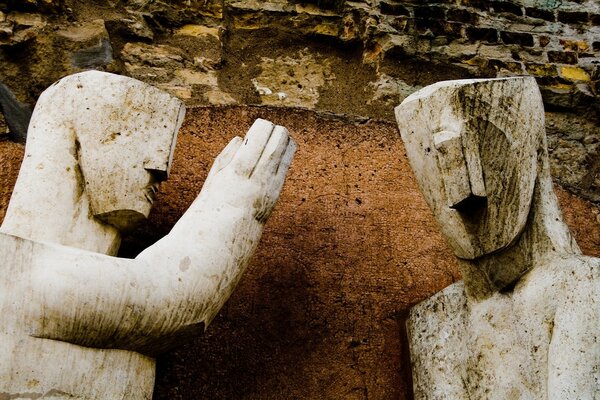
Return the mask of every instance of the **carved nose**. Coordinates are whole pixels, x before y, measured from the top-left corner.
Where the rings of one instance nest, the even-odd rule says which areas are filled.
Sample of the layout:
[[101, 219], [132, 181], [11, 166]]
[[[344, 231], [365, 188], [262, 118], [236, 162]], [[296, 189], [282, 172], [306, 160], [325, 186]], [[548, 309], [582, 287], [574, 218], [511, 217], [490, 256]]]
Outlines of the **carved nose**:
[[459, 211], [466, 212], [474, 209], [478, 209], [487, 204], [487, 198], [479, 154], [478, 146], [463, 146], [463, 141], [460, 133], [453, 131], [441, 131], [433, 135], [433, 140], [441, 171], [447, 199], [448, 206]]

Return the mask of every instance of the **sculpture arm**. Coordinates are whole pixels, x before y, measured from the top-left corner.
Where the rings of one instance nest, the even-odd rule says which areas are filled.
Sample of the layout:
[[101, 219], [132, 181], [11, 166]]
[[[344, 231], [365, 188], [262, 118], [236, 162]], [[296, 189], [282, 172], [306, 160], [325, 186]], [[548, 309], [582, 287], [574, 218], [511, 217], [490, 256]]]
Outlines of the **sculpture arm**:
[[200, 194], [167, 236], [143, 252], [134, 260], [124, 260], [98, 256], [104, 265], [86, 265], [82, 261], [77, 269], [72, 267], [72, 262], [43, 274], [61, 275], [61, 282], [56, 288], [49, 288], [47, 283], [55, 278], [41, 278], [46, 293], [40, 303], [42, 308], [39, 312], [45, 322], [37, 324], [35, 336], [67, 341], [89, 346], [122, 348], [152, 353], [162, 350], [174, 340], [209, 323], [231, 294], [258, 244], [264, 225], [277, 200], [295, 150], [295, 145], [284, 128], [259, 119], [252, 127], [245, 139], [235, 138], [215, 161]]

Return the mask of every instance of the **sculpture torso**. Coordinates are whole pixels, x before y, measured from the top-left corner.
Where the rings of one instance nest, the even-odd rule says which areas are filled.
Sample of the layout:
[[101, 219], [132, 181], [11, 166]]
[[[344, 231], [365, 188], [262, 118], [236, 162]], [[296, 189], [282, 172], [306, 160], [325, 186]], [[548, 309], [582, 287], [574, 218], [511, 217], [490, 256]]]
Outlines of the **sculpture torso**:
[[468, 302], [462, 281], [455, 284], [413, 308], [409, 322], [410, 343], [414, 374], [415, 399], [596, 399], [600, 397], [599, 373], [600, 363], [597, 329], [594, 324], [600, 317], [600, 306], [589, 305], [589, 298], [600, 292], [600, 259], [582, 256], [567, 255], [551, 257], [524, 276], [512, 291], [498, 293], [480, 302]]
[[[34, 288], [37, 279], [43, 279], [44, 263], [60, 263], [61, 253], [66, 254], [79, 251], [57, 245], [35, 242], [9, 235], [0, 233], [0, 248], [3, 254], [0, 277], [0, 351], [3, 357], [0, 367], [0, 399], [4, 393], [14, 399], [50, 398], [55, 399], [122, 399], [126, 398], [151, 399], [154, 383], [155, 359], [134, 352], [125, 350], [89, 348], [61, 341], [31, 337], [36, 328], [35, 318], [40, 306]], [[65, 258], [64, 262], [72, 261]]]

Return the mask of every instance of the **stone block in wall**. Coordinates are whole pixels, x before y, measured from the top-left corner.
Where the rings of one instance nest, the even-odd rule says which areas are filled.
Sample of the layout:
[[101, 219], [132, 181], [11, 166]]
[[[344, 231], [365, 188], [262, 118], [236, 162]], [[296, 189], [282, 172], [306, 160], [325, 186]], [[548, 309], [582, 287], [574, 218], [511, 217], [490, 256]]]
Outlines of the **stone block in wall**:
[[583, 69], [579, 67], [575, 66], [560, 66], [558, 68], [559, 76], [564, 79], [568, 81], [575, 82], [589, 82], [591, 79], [590, 75]]
[[513, 60], [513, 53], [508, 46], [502, 46], [491, 44], [480, 44], [477, 50], [477, 54], [484, 59], [488, 60], [490, 59], [509, 60]]
[[496, 43], [498, 40], [498, 30], [491, 28], [467, 27], [466, 30], [466, 35], [469, 40], [475, 42], [481, 42]]
[[160, 26], [178, 26], [190, 23], [218, 23], [223, 17], [223, 0], [207, 0], [199, 1], [177, 0], [164, 1], [164, 0], [153, 1], [141, 0], [125, 0], [124, 5], [133, 11], [148, 13], [157, 23]]
[[544, 48], [545, 47], [551, 42], [551, 38], [548, 36], [543, 35], [538, 37], [538, 40], [540, 47]]
[[588, 12], [580, 11], [565, 11], [559, 10], [557, 20], [561, 22], [568, 24], [577, 24], [584, 23], [588, 22], [589, 18]]
[[509, 1], [491, 1], [490, 4], [494, 12], [499, 13], [508, 13], [513, 14], [519, 16], [523, 16], [523, 11], [520, 5], [513, 3]]
[[582, 40], [564, 39], [560, 39], [559, 42], [565, 51], [580, 52], [584, 52], [588, 51], [590, 47], [588, 43]]
[[90, 22], [73, 25], [61, 30], [57, 31], [57, 43], [64, 49], [70, 53], [71, 67], [81, 70], [106, 66], [113, 62], [113, 55], [108, 33], [103, 20], [95, 20]]
[[530, 63], [526, 63], [526, 70], [528, 74], [538, 77], [554, 77], [558, 75], [558, 70], [554, 64], [546, 64]]
[[494, 76], [509, 76], [522, 74], [524, 70], [523, 63], [517, 61], [513, 61], [499, 60], [492, 59], [488, 61], [487, 68], [492, 72], [494, 72]]
[[439, 19], [441, 20], [445, 19], [446, 13], [445, 8], [438, 6], [418, 6], [413, 9], [415, 18], [426, 19]]
[[380, 10], [382, 14], [400, 16], [398, 15], [410, 16], [410, 12], [405, 6], [398, 2], [385, 0], [380, 3]]
[[554, 11], [535, 7], [526, 7], [525, 10], [525, 14], [530, 17], [540, 19], [547, 21], [552, 22], [556, 21], [556, 17]]
[[151, 45], [143, 43], [127, 43], [122, 50], [121, 57], [124, 62], [134, 65], [142, 65], [154, 67], [161, 67], [178, 68], [184, 65], [184, 51], [180, 49], [164, 45]]
[[12, 46], [28, 42], [36, 38], [41, 31], [45, 28], [47, 24], [46, 19], [39, 14], [16, 12], [11, 12], [5, 15], [4, 12], [0, 19], [0, 47], [12, 47]]
[[523, 46], [531, 47], [534, 46], [534, 39], [532, 35], [528, 33], [503, 31], [499, 33], [503, 42], [507, 44], [517, 44]]
[[465, 23], [473, 25], [477, 24], [479, 20], [479, 16], [474, 12], [467, 9], [454, 8], [447, 11], [447, 20], [449, 21]]
[[577, 64], [578, 58], [577, 53], [572, 51], [547, 51], [548, 60], [552, 63], [569, 64]]
[[147, 22], [145, 14], [141, 12], [128, 11], [126, 16], [117, 19], [113, 19], [106, 22], [107, 27], [111, 34], [129, 41], [132, 40], [153, 41], [154, 37], [154, 32]]
[[414, 22], [414, 26], [417, 33], [437, 39], [441, 37], [446, 37], [457, 38], [463, 35], [462, 31], [464, 24], [456, 22], [450, 22], [441, 20], [425, 19], [416, 19]]
[[398, 59], [404, 58], [416, 55], [417, 43], [418, 39], [411, 35], [388, 35], [382, 41], [381, 50], [385, 55], [386, 57], [390, 57]]

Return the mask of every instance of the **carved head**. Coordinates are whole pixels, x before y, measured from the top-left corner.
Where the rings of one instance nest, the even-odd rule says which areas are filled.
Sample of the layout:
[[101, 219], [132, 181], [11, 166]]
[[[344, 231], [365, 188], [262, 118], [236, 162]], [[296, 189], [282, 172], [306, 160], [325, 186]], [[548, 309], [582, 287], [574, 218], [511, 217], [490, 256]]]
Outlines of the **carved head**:
[[456, 256], [465, 259], [473, 259], [507, 248], [519, 237], [528, 219], [538, 168], [538, 156], [544, 137], [544, 114], [541, 96], [534, 78], [521, 77], [502, 79], [447, 81], [429, 86], [409, 96], [395, 109], [396, 117], [409, 160], [424, 196]]
[[72, 130], [73, 138], [72, 154], [78, 161], [79, 172], [77, 176], [82, 190], [87, 194], [92, 212], [95, 217], [122, 230], [128, 229], [149, 215], [159, 183], [167, 178], [171, 166], [178, 130], [183, 120], [185, 109], [180, 101], [153, 87], [131, 78], [94, 71], [90, 71], [64, 78], [44, 93], [37, 104], [48, 103], [52, 107], [36, 107], [36, 112], [59, 108], [56, 103], [61, 104], [64, 115], [57, 118], [64, 127]]

